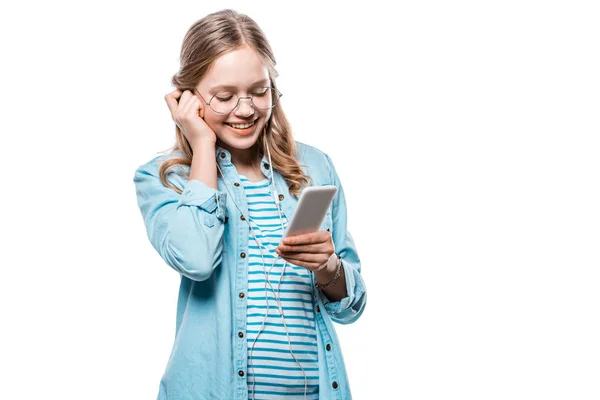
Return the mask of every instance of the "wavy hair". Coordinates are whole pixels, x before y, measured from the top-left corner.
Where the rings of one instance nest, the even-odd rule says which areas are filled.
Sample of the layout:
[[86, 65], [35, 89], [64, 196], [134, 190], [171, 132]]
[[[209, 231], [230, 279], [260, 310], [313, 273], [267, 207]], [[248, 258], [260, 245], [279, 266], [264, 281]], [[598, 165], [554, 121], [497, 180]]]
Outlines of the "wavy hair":
[[[275, 68], [276, 62], [273, 52], [263, 32], [255, 21], [246, 15], [230, 9], [226, 9], [209, 14], [192, 25], [184, 37], [180, 55], [180, 69], [172, 78], [172, 84], [181, 91], [188, 90], [195, 87], [204, 76], [214, 61], [223, 54], [246, 45], [255, 50], [267, 68], [272, 87], [276, 87], [275, 78], [279, 75]], [[268, 138], [272, 165], [284, 178], [288, 185], [291, 194], [297, 197], [303, 187], [309, 185], [310, 176], [305, 175], [296, 157], [296, 143], [292, 136], [290, 125], [279, 101], [272, 109], [271, 118], [267, 122], [264, 130], [251, 150], [256, 158], [261, 154], [266, 154], [266, 138]], [[171, 158], [162, 163], [158, 171], [162, 184], [181, 194], [181, 190], [167, 181], [168, 169], [179, 164], [190, 166], [193, 155], [192, 149], [186, 137], [176, 124], [176, 133], [175, 144], [167, 150], [167, 154], [179, 151], [183, 153], [183, 157]]]

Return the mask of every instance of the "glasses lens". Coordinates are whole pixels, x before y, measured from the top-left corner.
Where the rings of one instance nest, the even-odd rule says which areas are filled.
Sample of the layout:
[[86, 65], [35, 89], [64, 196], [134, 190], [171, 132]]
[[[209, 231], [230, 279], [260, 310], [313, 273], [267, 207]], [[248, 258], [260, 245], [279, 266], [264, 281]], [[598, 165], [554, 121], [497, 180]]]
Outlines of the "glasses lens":
[[253, 95], [253, 102], [255, 107], [259, 109], [264, 110], [269, 109], [276, 105], [279, 100], [278, 92], [274, 88], [264, 87], [256, 90]]
[[210, 102], [210, 106], [215, 112], [220, 113], [227, 113], [231, 112], [236, 105], [238, 101], [238, 97], [234, 94], [228, 91], [218, 91], [214, 96]]

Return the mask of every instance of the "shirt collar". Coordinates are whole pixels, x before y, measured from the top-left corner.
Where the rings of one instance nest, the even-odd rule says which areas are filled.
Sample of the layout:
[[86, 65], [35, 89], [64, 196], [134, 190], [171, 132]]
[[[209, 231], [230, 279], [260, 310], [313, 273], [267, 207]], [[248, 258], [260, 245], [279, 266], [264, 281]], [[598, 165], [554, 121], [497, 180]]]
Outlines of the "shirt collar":
[[[216, 144], [215, 147], [215, 153], [217, 161], [222, 165], [232, 164], [231, 161], [231, 153], [226, 149]], [[268, 159], [267, 155], [263, 154], [260, 167], [262, 172], [267, 178], [271, 178], [271, 168]]]

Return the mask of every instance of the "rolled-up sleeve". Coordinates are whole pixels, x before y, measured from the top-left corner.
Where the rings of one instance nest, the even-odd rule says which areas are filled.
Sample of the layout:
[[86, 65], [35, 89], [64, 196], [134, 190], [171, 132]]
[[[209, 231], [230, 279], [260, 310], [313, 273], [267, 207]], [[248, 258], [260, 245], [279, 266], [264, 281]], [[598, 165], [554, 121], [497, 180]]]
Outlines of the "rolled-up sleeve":
[[193, 280], [200, 281], [208, 279], [222, 260], [224, 224], [227, 217], [226, 206], [226, 193], [217, 190], [198, 180], [188, 180], [180, 194], [162, 184], [158, 172], [159, 164], [153, 160], [141, 166], [135, 171], [134, 180], [138, 205], [144, 221], [148, 237], [152, 245], [166, 263], [181, 274]]
[[184, 206], [196, 206], [205, 211], [203, 214], [205, 225], [213, 227], [215, 217], [224, 222], [226, 215], [226, 210], [225, 206], [227, 193], [219, 191], [210, 187], [203, 182], [194, 179], [187, 182], [186, 186], [184, 189], [178, 202], [177, 208]]
[[332, 302], [322, 293], [320, 293], [324, 305], [332, 320], [340, 324], [349, 324], [357, 320], [363, 312], [366, 305], [367, 295], [365, 284], [361, 274], [361, 262], [352, 237], [347, 228], [347, 213], [346, 202], [342, 184], [341, 183], [332, 161], [328, 155], [324, 153], [329, 171], [332, 184], [336, 186], [338, 190], [332, 202], [332, 237], [337, 254], [341, 257], [346, 281], [347, 296], [339, 301]]

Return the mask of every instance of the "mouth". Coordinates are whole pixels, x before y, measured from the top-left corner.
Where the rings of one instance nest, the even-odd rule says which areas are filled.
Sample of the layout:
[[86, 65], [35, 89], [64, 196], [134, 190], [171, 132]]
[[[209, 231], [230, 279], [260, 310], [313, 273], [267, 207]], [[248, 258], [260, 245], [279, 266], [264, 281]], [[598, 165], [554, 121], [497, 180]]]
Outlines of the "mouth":
[[238, 129], [246, 129], [253, 126], [257, 120], [256, 118], [255, 120], [248, 123], [240, 124], [224, 123], [227, 125], [233, 128]]
[[225, 123], [225, 125], [229, 126], [233, 131], [239, 134], [248, 134], [253, 132], [257, 119], [255, 119], [255, 120], [248, 123], [242, 124], [237, 124]]

